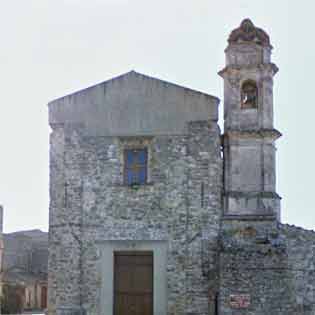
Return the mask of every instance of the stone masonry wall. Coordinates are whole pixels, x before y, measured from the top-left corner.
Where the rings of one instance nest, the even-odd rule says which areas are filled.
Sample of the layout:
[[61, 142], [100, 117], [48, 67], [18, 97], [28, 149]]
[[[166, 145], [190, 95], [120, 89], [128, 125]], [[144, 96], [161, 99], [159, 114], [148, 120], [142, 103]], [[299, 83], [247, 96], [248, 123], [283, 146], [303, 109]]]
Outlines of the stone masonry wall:
[[[88, 137], [83, 134], [80, 125], [55, 125], [51, 138], [51, 176], [49, 291], [49, 314], [66, 314], [84, 311], [89, 315], [100, 314], [101, 284], [99, 269], [100, 257], [99, 244], [111, 240], [143, 240], [166, 241], [168, 245], [167, 259], [168, 303], [168, 315], [192, 314], [197, 315], [214, 314], [214, 302], [210, 299], [217, 293], [217, 241], [219, 232], [221, 208], [222, 163], [220, 153], [220, 132], [216, 121], [196, 121], [187, 124], [186, 134], [180, 135], [168, 135], [133, 137]], [[148, 185], [129, 188], [123, 184], [123, 149], [127, 147], [143, 147], [147, 147], [149, 153], [148, 170]]]
[[292, 293], [295, 298], [296, 310], [296, 314], [308, 315], [315, 314], [315, 232], [303, 229], [298, 227], [280, 224], [280, 231], [287, 247], [288, 261], [288, 272], [292, 278], [293, 283], [292, 288]]
[[[225, 222], [221, 239], [220, 268], [220, 315], [234, 315], [238, 314], [251, 315], [251, 314], [260, 315], [270, 314], [274, 315], [295, 314], [290, 312], [292, 301], [290, 286], [290, 280], [287, 273], [287, 257], [285, 244], [279, 242], [279, 235], [275, 222], [269, 221], [246, 222], [233, 220], [235, 221]], [[244, 305], [239, 307], [232, 304], [233, 300], [233, 296], [247, 296], [249, 301], [249, 305]]]
[[[315, 258], [313, 249], [315, 240], [314, 232], [279, 224], [271, 221], [235, 221], [225, 222], [221, 236], [220, 263], [220, 315], [261, 315], [265, 314], [280, 315], [309, 315], [314, 314], [314, 264]], [[233, 298], [235, 297], [245, 296], [249, 305], [233, 305]]]

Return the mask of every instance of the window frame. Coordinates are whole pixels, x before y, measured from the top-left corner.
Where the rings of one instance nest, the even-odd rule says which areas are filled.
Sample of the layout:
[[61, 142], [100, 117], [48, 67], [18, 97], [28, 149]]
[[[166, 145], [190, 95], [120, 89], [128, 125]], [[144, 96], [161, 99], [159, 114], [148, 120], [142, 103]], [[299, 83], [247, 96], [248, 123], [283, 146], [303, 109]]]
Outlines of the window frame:
[[[123, 150], [123, 159], [124, 163], [123, 168], [123, 181], [124, 185], [129, 186], [140, 186], [147, 185], [148, 183], [148, 173], [149, 155], [149, 151], [147, 147], [125, 147]], [[145, 160], [143, 166], [140, 164], [139, 168], [138, 179], [136, 182], [132, 182], [130, 183], [128, 179], [128, 175], [131, 168], [128, 164], [128, 153], [133, 151], [143, 151], [145, 154]], [[142, 183], [139, 176], [140, 170], [144, 170], [144, 180]]]

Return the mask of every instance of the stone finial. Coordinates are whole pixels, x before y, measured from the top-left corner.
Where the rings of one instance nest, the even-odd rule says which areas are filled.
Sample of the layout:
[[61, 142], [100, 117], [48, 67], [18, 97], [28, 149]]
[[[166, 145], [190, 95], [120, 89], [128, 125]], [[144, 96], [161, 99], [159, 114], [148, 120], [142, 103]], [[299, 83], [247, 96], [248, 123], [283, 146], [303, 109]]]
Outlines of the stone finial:
[[271, 46], [270, 43], [270, 39], [267, 33], [263, 30], [255, 26], [250, 19], [244, 19], [239, 27], [231, 32], [231, 33], [228, 40], [229, 44], [236, 43], [249, 42], [253, 42], [259, 45], [264, 46]]

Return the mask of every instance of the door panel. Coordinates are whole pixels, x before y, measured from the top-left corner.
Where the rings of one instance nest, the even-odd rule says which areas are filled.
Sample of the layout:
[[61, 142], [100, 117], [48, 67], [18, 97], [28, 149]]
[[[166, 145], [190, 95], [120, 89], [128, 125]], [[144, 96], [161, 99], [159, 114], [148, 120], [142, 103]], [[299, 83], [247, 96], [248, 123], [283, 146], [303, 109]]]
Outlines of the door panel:
[[47, 287], [43, 286], [42, 288], [41, 286], [41, 308], [43, 309], [47, 308]]
[[153, 252], [138, 251], [136, 252], [114, 252], [114, 315], [153, 315]]

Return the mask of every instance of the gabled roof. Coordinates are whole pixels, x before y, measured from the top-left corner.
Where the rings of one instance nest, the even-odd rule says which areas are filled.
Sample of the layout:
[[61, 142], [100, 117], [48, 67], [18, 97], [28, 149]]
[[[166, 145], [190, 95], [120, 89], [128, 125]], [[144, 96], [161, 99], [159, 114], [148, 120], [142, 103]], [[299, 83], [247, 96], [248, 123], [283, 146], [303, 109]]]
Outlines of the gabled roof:
[[64, 98], [80, 93], [84, 93], [84, 92], [102, 85], [106, 85], [111, 83], [115, 81], [118, 81], [122, 79], [127, 79], [133, 76], [143, 77], [142, 78], [142, 79], [153, 80], [157, 82], [158, 82], [166, 87], [169, 86], [183, 90], [184, 90], [191, 93], [201, 94], [207, 97], [213, 98], [215, 100], [219, 102], [220, 100], [218, 97], [211, 95], [207, 93], [196, 90], [177, 84], [173, 83], [157, 78], [131, 70], [131, 71], [125, 73], [104, 81], [93, 85], [75, 92], [67, 94], [67, 95], [60, 97], [51, 101], [48, 105]]
[[219, 99], [208, 94], [197, 91], [131, 71], [125, 74], [55, 100], [49, 103], [49, 122], [52, 128], [66, 124], [80, 126], [84, 129], [86, 135], [103, 136], [146, 135], [179, 134], [185, 133], [187, 123], [193, 121], [208, 120], [217, 121]]

